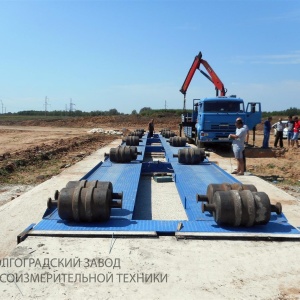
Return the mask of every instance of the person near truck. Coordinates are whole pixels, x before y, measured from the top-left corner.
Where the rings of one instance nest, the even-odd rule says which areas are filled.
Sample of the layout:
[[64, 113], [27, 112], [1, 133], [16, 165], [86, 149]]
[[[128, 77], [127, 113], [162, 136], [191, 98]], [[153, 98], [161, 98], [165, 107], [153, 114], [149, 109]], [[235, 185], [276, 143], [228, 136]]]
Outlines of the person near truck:
[[292, 141], [291, 145], [293, 148], [295, 144], [297, 149], [299, 147], [298, 136], [299, 138], [300, 128], [300, 122], [297, 116], [295, 116], [294, 119], [294, 125]]
[[276, 129], [276, 135], [274, 143], [274, 147], [276, 148], [279, 140], [280, 149], [281, 148], [283, 148], [283, 134], [284, 124], [282, 122], [282, 118], [279, 118], [279, 121], [276, 123], [274, 125]]
[[271, 126], [272, 117], [270, 116], [264, 123], [264, 136], [263, 141], [262, 148], [269, 148], [269, 140], [270, 136]]
[[149, 137], [153, 137], [154, 129], [154, 119], [151, 119], [151, 120], [148, 125]]
[[234, 134], [229, 134], [229, 139], [232, 139], [232, 146], [234, 155], [237, 161], [237, 169], [231, 173], [233, 174], [240, 175], [244, 175], [244, 167], [243, 152], [245, 145], [245, 140], [247, 132], [243, 126], [243, 122], [241, 119], [237, 119], [235, 124], [236, 126], [236, 133]]
[[291, 140], [292, 140], [293, 135], [294, 123], [292, 116], [289, 116], [288, 119], [288, 121], [286, 125], [287, 131], [287, 136], [288, 146], [289, 148], [292, 144]]
[[[246, 131], [245, 145], [248, 145], [249, 137], [249, 129], [247, 125], [245, 124], [244, 123], [243, 127]], [[244, 172], [246, 172], [246, 163], [245, 148], [243, 151], [243, 156], [244, 168]], [[241, 120], [242, 122], [242, 117], [241, 119], [240, 117], [236, 119], [236, 121]]]

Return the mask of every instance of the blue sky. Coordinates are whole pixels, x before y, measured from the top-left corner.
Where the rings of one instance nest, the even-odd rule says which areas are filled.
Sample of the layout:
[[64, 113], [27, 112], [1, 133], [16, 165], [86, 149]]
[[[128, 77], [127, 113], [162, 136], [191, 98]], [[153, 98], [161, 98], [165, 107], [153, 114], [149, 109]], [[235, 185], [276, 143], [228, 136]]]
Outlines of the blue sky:
[[[25, 110], [44, 110], [45, 97], [48, 97], [48, 110], [63, 110], [69, 108], [70, 98], [75, 105], [74, 108], [85, 111], [117, 109], [119, 112], [128, 113], [146, 106], [154, 109], [183, 107], [183, 96], [179, 91], [195, 56], [201, 51], [205, 60], [211, 65], [228, 90], [227, 95], [236, 94], [247, 102], [256, 101], [261, 102], [263, 111], [283, 110], [292, 107], [300, 108], [300, 1], [296, 0], [210, 0], [206, 1], [176, 0], [72, 1], [6, 1], [0, 1], [0, 98], [7, 113]], [[214, 86], [201, 73], [197, 71], [187, 92], [187, 108], [192, 108], [192, 99], [215, 96]]]

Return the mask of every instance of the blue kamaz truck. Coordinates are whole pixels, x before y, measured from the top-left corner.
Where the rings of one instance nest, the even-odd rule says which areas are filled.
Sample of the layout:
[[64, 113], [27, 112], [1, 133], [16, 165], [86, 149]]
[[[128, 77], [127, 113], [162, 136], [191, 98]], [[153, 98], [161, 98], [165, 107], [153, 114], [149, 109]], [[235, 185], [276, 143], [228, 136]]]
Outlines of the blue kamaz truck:
[[238, 117], [242, 118], [244, 124], [248, 126], [249, 130], [253, 130], [255, 136], [255, 126], [261, 122], [261, 104], [258, 102], [250, 102], [245, 106], [243, 99], [232, 96], [228, 97], [223, 96], [219, 97], [216, 97], [200, 99], [193, 99], [193, 109], [192, 113], [183, 113], [180, 126], [185, 136], [194, 142], [199, 147], [205, 147], [205, 144], [210, 143], [232, 143], [228, 138], [229, 133], [234, 133], [236, 129], [235, 122]]
[[[203, 60], [201, 52], [198, 53], [188, 73], [180, 91], [184, 96], [184, 103], [181, 123], [179, 124], [180, 128], [180, 135], [184, 134], [187, 138], [191, 140], [199, 147], [205, 147], [205, 144], [210, 143], [232, 143], [228, 138], [229, 133], [234, 133], [236, 129], [235, 122], [238, 117], [242, 118], [244, 124], [248, 126], [249, 130], [253, 130], [253, 143], [255, 139], [255, 128], [257, 124], [261, 123], [261, 104], [258, 102], [250, 102], [246, 105], [242, 99], [238, 98], [234, 95], [227, 97], [225, 96], [227, 91], [219, 78], [207, 61]], [[191, 113], [186, 111], [186, 92], [195, 72], [197, 69], [215, 85], [216, 93], [215, 97], [193, 100], [193, 109]], [[201, 64], [205, 67], [209, 74], [208, 74], [199, 69]]]

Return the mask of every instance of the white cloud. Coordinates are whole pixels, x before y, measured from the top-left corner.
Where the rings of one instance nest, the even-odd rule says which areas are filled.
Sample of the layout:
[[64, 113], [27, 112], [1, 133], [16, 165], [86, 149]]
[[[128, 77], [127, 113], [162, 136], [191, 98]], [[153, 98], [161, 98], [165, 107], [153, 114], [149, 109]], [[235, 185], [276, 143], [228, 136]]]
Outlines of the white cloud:
[[289, 65], [300, 64], [300, 50], [296, 50], [294, 51], [289, 52], [291, 53], [283, 54], [266, 54], [262, 55], [246, 56], [238, 56], [233, 59], [232, 62], [239, 63], [245, 63], [250, 64], [248, 63], [255, 64], [281, 64]]

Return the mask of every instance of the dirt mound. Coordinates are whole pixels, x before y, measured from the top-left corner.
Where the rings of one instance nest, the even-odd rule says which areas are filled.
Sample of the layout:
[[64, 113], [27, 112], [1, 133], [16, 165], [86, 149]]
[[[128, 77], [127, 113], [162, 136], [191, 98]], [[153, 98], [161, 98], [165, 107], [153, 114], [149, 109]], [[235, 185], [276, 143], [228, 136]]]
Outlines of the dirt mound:
[[[106, 116], [84, 117], [74, 117], [52, 118], [46, 119], [44, 118], [28, 120], [0, 120], [0, 125], [17, 126], [34, 126], [57, 127], [64, 127], [87, 128], [100, 127], [104, 128], [117, 129], [127, 128], [131, 130], [138, 128], [142, 128], [147, 129], [150, 117], [146, 117], [138, 115], [118, 115], [114, 116]], [[167, 127], [173, 130], [177, 130], [180, 121], [180, 117], [162, 116], [155, 119], [155, 127], [156, 131], [160, 130]]]
[[50, 144], [43, 143], [38, 145], [29, 147], [26, 149], [13, 152], [6, 152], [0, 155], [0, 177], [1, 183], [6, 182], [11, 183], [15, 181], [19, 183], [30, 184], [44, 181], [51, 177], [60, 173], [61, 169], [68, 167], [82, 159], [93, 152], [109, 143], [116, 138], [116, 136], [100, 134], [91, 135], [64, 139], [60, 139]]
[[300, 158], [300, 149], [291, 148], [289, 149], [271, 149], [274, 153], [274, 158], [255, 158], [247, 159], [249, 167], [247, 168], [253, 173], [258, 176], [263, 177], [274, 179], [273, 181], [279, 181], [276, 178], [283, 182], [297, 184], [300, 186], [300, 167], [298, 163], [296, 163]]
[[[77, 161], [108, 142], [117, 137], [112, 136], [97, 134], [87, 137], [87, 131], [93, 128], [114, 129], [125, 132], [139, 128], [147, 129], [150, 118], [137, 115], [119, 115], [117, 116], [71, 117], [23, 120], [0, 121], [0, 125], [22, 125], [21, 130], [15, 130], [9, 140], [3, 140], [6, 135], [15, 128], [11, 127], [3, 128], [1, 130], [2, 141], [4, 151], [0, 155], [0, 180], [3, 182], [34, 183], [42, 181], [59, 172], [63, 166], [67, 166]], [[284, 139], [284, 148], [269, 149], [273, 153], [268, 157], [262, 156], [247, 158], [247, 165], [250, 172], [256, 175], [267, 178], [283, 186], [300, 186], [300, 167], [298, 163], [300, 156], [300, 149], [292, 149], [287, 147], [287, 141]], [[157, 132], [164, 128], [169, 128], [178, 134], [178, 125], [180, 122], [180, 116], [163, 116], [155, 118], [155, 131]], [[257, 128], [255, 136], [255, 144], [258, 148], [262, 145], [263, 133], [262, 131], [263, 127], [261, 123]], [[33, 128], [39, 128], [41, 137], [43, 137], [43, 141], [29, 138], [34, 136], [38, 133], [33, 131]], [[270, 146], [274, 145], [274, 135], [270, 136]], [[227, 151], [226, 156], [233, 156], [230, 147]], [[7, 147], [13, 145], [17, 148], [12, 151]], [[68, 137], [71, 134], [76, 135], [72, 138]], [[250, 131], [250, 142], [252, 138]], [[274, 180], [277, 178], [282, 178], [279, 180]], [[49, 128], [53, 128], [52, 132]], [[27, 176], [32, 173], [32, 176]]]

